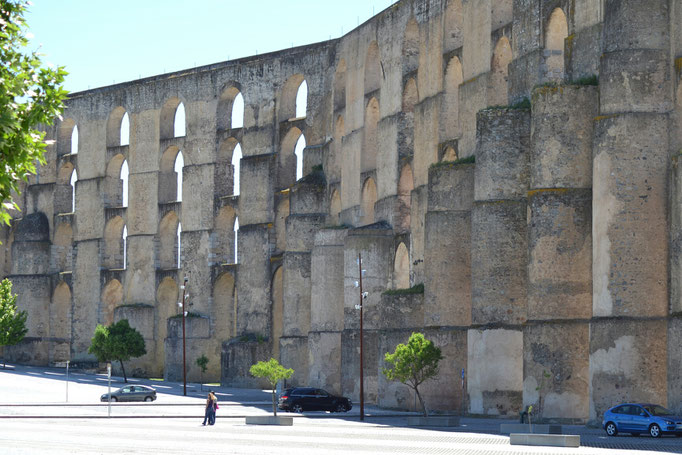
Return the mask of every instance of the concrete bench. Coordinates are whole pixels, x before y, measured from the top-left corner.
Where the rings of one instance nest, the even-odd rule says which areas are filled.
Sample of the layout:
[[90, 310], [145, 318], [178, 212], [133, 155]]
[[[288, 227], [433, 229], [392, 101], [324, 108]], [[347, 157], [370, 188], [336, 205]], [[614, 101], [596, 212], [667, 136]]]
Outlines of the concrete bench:
[[528, 424], [514, 423], [500, 424], [500, 434], [522, 433], [545, 434], [562, 434], [562, 425], [542, 424], [532, 424], [532, 431], [531, 431]]
[[580, 435], [564, 435], [544, 434], [512, 433], [510, 436], [510, 444], [513, 445], [548, 446], [557, 447], [580, 447]]
[[248, 425], [270, 425], [289, 426], [293, 426], [293, 417], [281, 416], [247, 416], [245, 419], [245, 423]]

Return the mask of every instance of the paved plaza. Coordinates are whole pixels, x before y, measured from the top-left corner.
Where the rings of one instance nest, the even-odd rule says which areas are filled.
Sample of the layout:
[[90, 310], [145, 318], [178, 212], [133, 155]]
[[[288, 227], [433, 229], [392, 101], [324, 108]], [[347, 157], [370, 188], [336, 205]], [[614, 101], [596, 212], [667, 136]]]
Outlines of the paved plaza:
[[[0, 454], [185, 454], [189, 453], [236, 454], [308, 454], [333, 453], [376, 454], [465, 454], [478, 455], [509, 454], [613, 454], [682, 453], [682, 439], [673, 437], [658, 438], [621, 436], [609, 439], [602, 430], [576, 426], [564, 426], [564, 432], [581, 435], [581, 447], [577, 449], [519, 446], [510, 446], [508, 437], [499, 434], [499, 425], [511, 420], [463, 418], [460, 426], [446, 429], [406, 427], [407, 416], [412, 414], [366, 407], [367, 418], [361, 423], [357, 403], [351, 412], [344, 414], [309, 412], [294, 416], [294, 425], [290, 427], [246, 426], [243, 417], [271, 413], [271, 397], [268, 391], [214, 387], [220, 401], [216, 426], [201, 427], [204, 396], [207, 386], [188, 384], [188, 397], [182, 394], [182, 384], [159, 381], [132, 379], [131, 383], [150, 384], [158, 390], [158, 400], [152, 403], [120, 404], [112, 405], [110, 419], [108, 404], [99, 402], [99, 396], [107, 391], [106, 375], [70, 374], [68, 404], [64, 370], [39, 367], [10, 366], [5, 370], [0, 369]], [[122, 386], [122, 378], [113, 377], [112, 389]]]

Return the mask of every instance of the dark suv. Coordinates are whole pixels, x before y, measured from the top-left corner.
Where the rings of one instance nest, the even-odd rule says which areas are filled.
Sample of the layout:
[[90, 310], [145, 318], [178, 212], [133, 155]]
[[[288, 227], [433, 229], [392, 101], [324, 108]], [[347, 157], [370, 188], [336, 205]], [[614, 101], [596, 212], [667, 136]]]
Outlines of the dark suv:
[[304, 411], [319, 411], [346, 412], [353, 408], [351, 400], [345, 397], [334, 396], [325, 391], [325, 390], [307, 387], [299, 387], [286, 389], [279, 398], [278, 407], [282, 410], [299, 413]]

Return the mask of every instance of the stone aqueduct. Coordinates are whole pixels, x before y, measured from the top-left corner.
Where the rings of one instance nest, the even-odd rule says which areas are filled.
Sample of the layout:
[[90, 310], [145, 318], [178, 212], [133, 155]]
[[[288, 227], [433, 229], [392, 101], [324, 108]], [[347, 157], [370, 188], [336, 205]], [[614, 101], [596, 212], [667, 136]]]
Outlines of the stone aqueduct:
[[[402, 0], [339, 39], [72, 94], [63, 120], [47, 132], [57, 143], [48, 149], [47, 162], [25, 187], [11, 227], [0, 230], [0, 275], [11, 277], [22, 308], [29, 310], [29, 335], [22, 344], [4, 350], [9, 359], [42, 366], [69, 359], [86, 367], [95, 360], [86, 353], [95, 325], [127, 317], [146, 339], [148, 355], [131, 362], [136, 374], [180, 378], [179, 285], [189, 276], [188, 361], [191, 381], [200, 376], [193, 359], [204, 353], [210, 358], [208, 378], [239, 387], [258, 384], [246, 374], [252, 362], [272, 356], [296, 370], [292, 383], [316, 385], [357, 398], [359, 391], [357, 256], [363, 254], [365, 301], [365, 390], [369, 401], [386, 407], [411, 408], [414, 399], [406, 387], [387, 382], [380, 372], [384, 354], [415, 331], [423, 331], [444, 350], [440, 378], [424, 386], [430, 408], [482, 414], [511, 414], [543, 397], [545, 417], [583, 421], [595, 418], [619, 400], [647, 400], [682, 410], [681, 190], [677, 151], [682, 149], [682, 0]], [[234, 106], [244, 101], [243, 120]]]

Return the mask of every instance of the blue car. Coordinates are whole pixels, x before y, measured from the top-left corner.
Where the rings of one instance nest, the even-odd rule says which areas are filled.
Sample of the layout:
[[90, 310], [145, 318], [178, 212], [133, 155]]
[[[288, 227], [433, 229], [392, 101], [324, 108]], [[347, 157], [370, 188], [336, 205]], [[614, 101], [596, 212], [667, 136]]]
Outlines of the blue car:
[[653, 438], [657, 438], [664, 434], [674, 434], [679, 437], [682, 436], [682, 417], [674, 415], [673, 412], [659, 405], [638, 403], [625, 403], [611, 408], [605, 412], [602, 424], [606, 432], [610, 436], [614, 436], [621, 432], [630, 433], [634, 435], [638, 435], [642, 433], [649, 433]]

